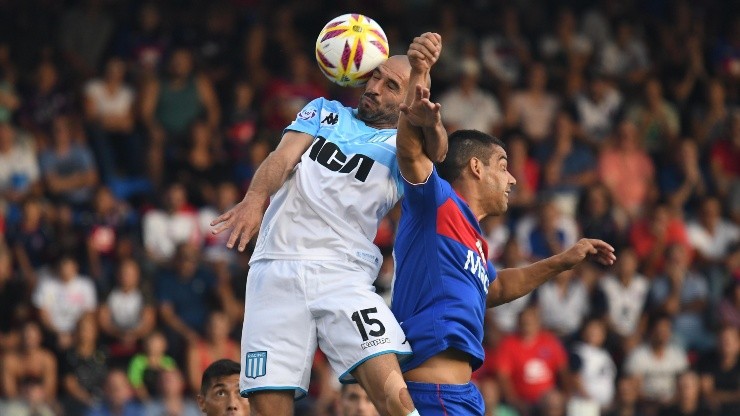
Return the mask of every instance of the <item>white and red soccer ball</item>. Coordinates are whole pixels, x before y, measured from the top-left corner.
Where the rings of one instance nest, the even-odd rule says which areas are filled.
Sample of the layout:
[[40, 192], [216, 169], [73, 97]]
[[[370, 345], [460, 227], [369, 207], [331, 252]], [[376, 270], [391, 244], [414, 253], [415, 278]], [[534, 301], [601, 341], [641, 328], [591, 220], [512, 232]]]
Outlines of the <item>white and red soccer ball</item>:
[[377, 22], [361, 14], [346, 14], [335, 18], [328, 22], [321, 31], [317, 39], [315, 52], [317, 61], [321, 70], [328, 79], [341, 86], [357, 87], [365, 84], [372, 75], [373, 70], [388, 58], [389, 50], [387, 38], [383, 30]]

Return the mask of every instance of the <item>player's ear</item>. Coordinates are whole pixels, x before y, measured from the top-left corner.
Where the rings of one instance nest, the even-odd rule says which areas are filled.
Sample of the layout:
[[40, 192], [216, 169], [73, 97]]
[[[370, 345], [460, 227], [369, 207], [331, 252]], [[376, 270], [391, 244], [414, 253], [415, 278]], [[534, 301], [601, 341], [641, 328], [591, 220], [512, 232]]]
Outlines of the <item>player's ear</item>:
[[483, 172], [483, 164], [481, 160], [475, 157], [473, 157], [469, 160], [468, 164], [468, 168], [475, 179], [479, 179], [482, 178]]
[[202, 394], [198, 394], [196, 397], [196, 399], [198, 406], [201, 411], [201, 412], [206, 413], [205, 404], [205, 398]]

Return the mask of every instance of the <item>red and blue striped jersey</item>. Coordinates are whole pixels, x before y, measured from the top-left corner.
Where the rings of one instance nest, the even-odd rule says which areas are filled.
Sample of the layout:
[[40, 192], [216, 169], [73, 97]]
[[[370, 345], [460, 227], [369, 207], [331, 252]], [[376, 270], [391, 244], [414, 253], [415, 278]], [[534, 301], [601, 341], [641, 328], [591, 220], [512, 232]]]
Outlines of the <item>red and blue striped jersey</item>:
[[404, 372], [412, 369], [437, 354], [452, 347], [471, 355], [471, 365], [475, 371], [482, 364], [484, 353], [482, 346], [484, 318], [488, 286], [496, 277], [495, 269], [487, 259], [488, 246], [481, 234], [480, 224], [466, 203], [434, 169], [428, 180], [424, 184], [412, 185], [403, 180], [405, 197], [402, 202], [402, 212], [394, 250], [396, 265], [391, 308], [402, 327], [414, 353], [413, 357], [401, 366]]

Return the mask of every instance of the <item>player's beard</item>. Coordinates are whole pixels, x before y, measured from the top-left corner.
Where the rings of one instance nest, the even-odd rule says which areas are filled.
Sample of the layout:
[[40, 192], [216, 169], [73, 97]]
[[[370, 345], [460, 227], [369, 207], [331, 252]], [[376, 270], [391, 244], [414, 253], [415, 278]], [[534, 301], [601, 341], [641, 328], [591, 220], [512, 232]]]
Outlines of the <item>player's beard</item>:
[[[363, 96], [358, 107], [358, 118], [363, 121], [369, 126], [379, 128], [394, 128], [397, 126], [399, 115], [399, 109], [397, 105], [388, 105], [382, 106], [375, 101], [368, 97]], [[365, 100], [368, 100], [372, 103], [368, 105], [367, 104], [363, 105]]]

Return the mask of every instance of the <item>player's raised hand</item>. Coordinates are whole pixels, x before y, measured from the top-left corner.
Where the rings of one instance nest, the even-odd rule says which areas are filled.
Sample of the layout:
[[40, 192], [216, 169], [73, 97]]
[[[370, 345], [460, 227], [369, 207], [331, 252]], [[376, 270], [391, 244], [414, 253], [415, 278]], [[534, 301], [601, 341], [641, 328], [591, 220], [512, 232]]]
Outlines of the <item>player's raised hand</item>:
[[440, 122], [441, 118], [440, 110], [442, 106], [438, 103], [434, 103], [429, 100], [430, 96], [430, 92], [428, 88], [423, 87], [420, 85], [416, 85], [415, 98], [413, 102], [410, 106], [404, 103], [400, 103], [400, 110], [406, 117], [411, 125], [422, 128], [435, 126]]
[[442, 39], [438, 33], [427, 32], [413, 39], [409, 47], [407, 54], [412, 70], [425, 73], [429, 71], [432, 66], [438, 59], [440, 55], [442, 47]]
[[227, 243], [229, 249], [233, 248], [239, 240], [238, 251], [243, 252], [251, 239], [257, 232], [260, 226], [263, 215], [264, 202], [257, 201], [252, 198], [247, 197], [232, 208], [212, 221], [210, 225], [214, 227], [211, 232], [215, 235], [229, 229], [232, 230]]
[[590, 256], [595, 260], [605, 265], [612, 265], [616, 260], [613, 247], [607, 243], [601, 240], [583, 238], [570, 248], [560, 254], [562, 260], [569, 269], [574, 267]]

